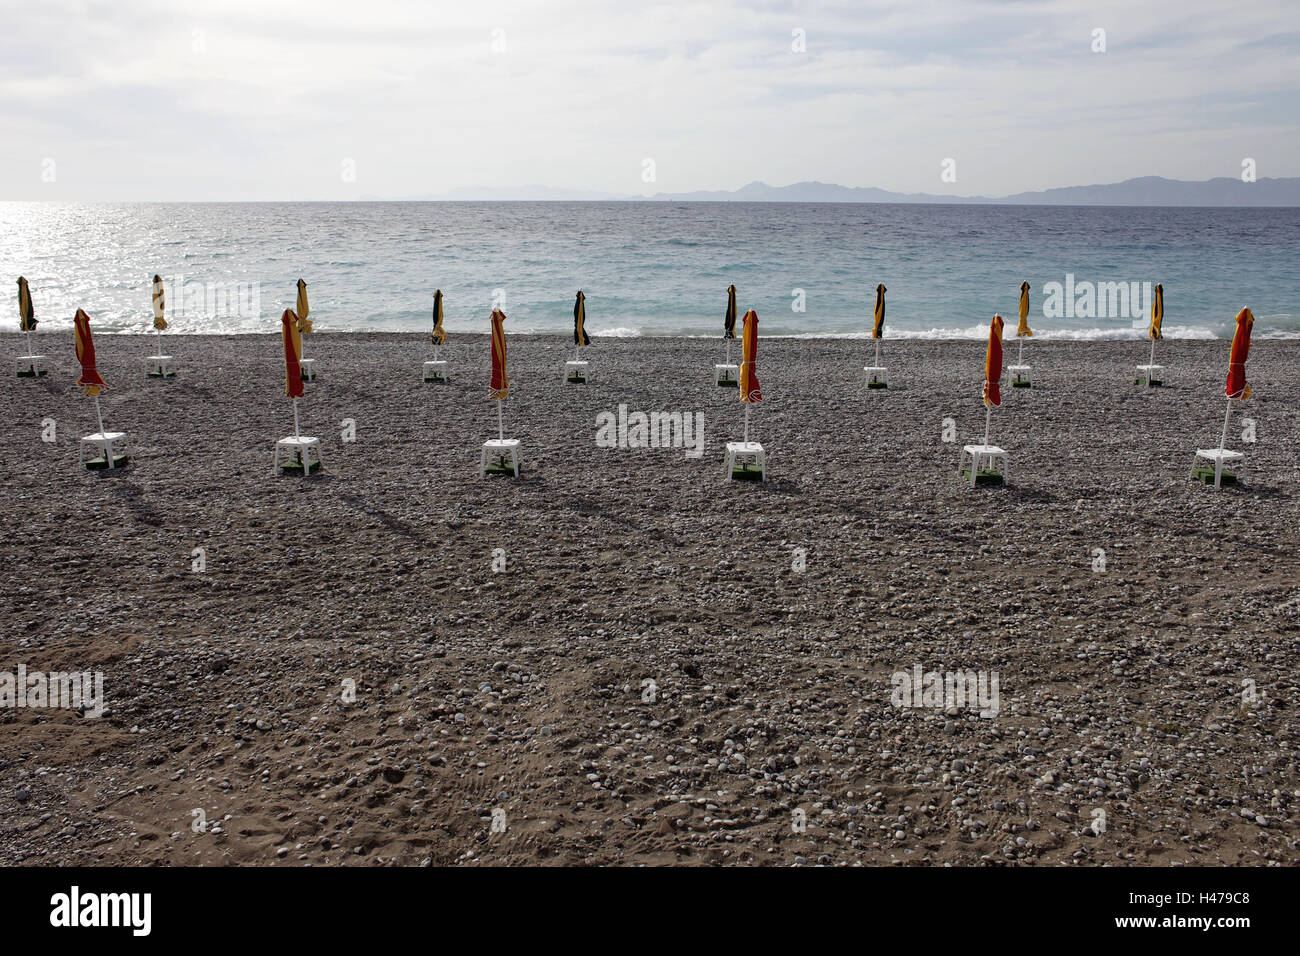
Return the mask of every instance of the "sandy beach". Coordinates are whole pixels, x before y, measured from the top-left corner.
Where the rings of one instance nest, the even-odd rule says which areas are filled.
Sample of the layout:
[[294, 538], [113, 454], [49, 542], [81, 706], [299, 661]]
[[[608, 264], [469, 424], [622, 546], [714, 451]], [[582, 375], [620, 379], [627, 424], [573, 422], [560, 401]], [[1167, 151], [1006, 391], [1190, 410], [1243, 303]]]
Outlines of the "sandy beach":
[[[511, 335], [506, 433], [523, 441], [523, 476], [478, 478], [479, 446], [496, 432], [486, 335], [449, 338], [450, 383], [421, 384], [424, 334], [313, 334], [305, 346], [320, 372], [301, 405], [303, 432], [323, 438], [325, 471], [308, 479], [272, 474], [273, 441], [293, 432], [278, 336], [164, 336], [181, 369], [174, 381], [144, 377], [145, 336], [97, 337], [105, 425], [129, 433], [130, 467], [114, 474], [79, 467], [77, 439], [96, 430], [91, 402], [80, 395], [71, 332], [35, 337], [54, 368], [38, 381], [13, 376], [21, 336], [0, 334], [4, 540], [0, 671], [103, 671], [106, 713], [93, 719], [65, 709], [0, 708], [0, 864], [1163, 864], [1300, 863], [1297, 699], [1300, 692], [1300, 341], [1256, 341], [1247, 372], [1255, 397], [1234, 411], [1227, 446], [1247, 452], [1239, 486], [1217, 490], [1189, 480], [1194, 449], [1218, 444], [1228, 342], [1167, 340], [1159, 347], [1166, 388], [1134, 387], [1147, 342], [1030, 342], [1033, 389], [1004, 388], [991, 438], [1010, 453], [1011, 484], [970, 489], [956, 479], [959, 446], [982, 436], [983, 341], [885, 340], [891, 388], [869, 393], [860, 382], [870, 341], [761, 339], [752, 433], [769, 451], [768, 483], [724, 481], [723, 446], [742, 435], [737, 393], [711, 383], [721, 339], [598, 339], [588, 353], [595, 380], [584, 388], [563, 383], [564, 337]], [[704, 451], [597, 447], [597, 415], [630, 411], [703, 413]], [[914, 670], [997, 672], [999, 711], [893, 705], [893, 675]]]

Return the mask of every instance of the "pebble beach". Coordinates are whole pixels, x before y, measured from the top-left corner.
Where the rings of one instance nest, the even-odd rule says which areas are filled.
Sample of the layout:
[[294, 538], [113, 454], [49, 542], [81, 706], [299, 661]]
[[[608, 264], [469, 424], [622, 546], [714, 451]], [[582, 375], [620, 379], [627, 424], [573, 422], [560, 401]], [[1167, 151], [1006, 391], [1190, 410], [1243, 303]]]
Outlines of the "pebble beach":
[[[1010, 482], [972, 488], [957, 479], [959, 448], [983, 437], [983, 341], [885, 340], [888, 390], [864, 388], [870, 341], [761, 337], [751, 434], [768, 452], [768, 481], [727, 481], [723, 450], [744, 428], [738, 393], [712, 383], [721, 339], [595, 339], [589, 385], [564, 383], [572, 341], [560, 335], [509, 335], [510, 391], [503, 430], [523, 445], [521, 477], [478, 476], [480, 445], [497, 433], [486, 335], [448, 336], [449, 382], [423, 384], [426, 334], [319, 333], [306, 337], [318, 374], [300, 405], [302, 432], [322, 438], [324, 470], [310, 477], [274, 474], [273, 443], [293, 431], [279, 336], [163, 335], [180, 371], [169, 381], [144, 376], [151, 336], [98, 336], [104, 425], [128, 433], [128, 468], [92, 472], [78, 465], [78, 438], [97, 429], [90, 400], [80, 394], [70, 332], [33, 337], [52, 369], [38, 380], [0, 375], [3, 544], [0, 548], [0, 671], [102, 671], [106, 709], [97, 719], [56, 708], [0, 708], [0, 864], [509, 865], [1294, 865], [1300, 862], [1300, 651], [1300, 340], [1255, 341], [1246, 373], [1255, 397], [1234, 405], [1226, 446], [1246, 452], [1237, 483], [1217, 490], [1191, 479], [1194, 450], [1219, 443], [1228, 342], [1164, 340], [1162, 388], [1134, 386], [1146, 341], [1029, 341], [1032, 389], [1003, 388], [990, 439], [1009, 453]], [[703, 450], [598, 446], [599, 417], [620, 409], [700, 415]], [[996, 710], [897, 700], [898, 674], [996, 674]], [[21, 335], [1, 334], [6, 355], [26, 352]]]

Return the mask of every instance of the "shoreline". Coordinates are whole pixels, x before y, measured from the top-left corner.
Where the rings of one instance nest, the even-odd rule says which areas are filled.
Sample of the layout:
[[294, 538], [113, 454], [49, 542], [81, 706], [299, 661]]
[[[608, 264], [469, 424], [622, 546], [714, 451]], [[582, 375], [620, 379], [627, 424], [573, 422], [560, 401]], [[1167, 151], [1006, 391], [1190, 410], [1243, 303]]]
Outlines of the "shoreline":
[[[1076, 331], [1036, 331], [1025, 343], [1121, 343], [1150, 341], [1144, 329], [1120, 330], [1089, 330]], [[886, 335], [882, 343], [938, 342], [983, 342], [987, 340], [988, 324], [964, 332], [938, 335], [930, 332], [901, 331]], [[723, 340], [721, 332], [693, 333], [621, 332], [587, 330], [591, 339], [609, 342], [641, 339], [698, 341]], [[849, 332], [791, 332], [763, 333], [759, 340], [819, 340], [853, 342], [859, 341], [874, 342], [869, 330]], [[407, 336], [428, 338], [429, 330], [367, 329], [331, 329], [313, 328], [312, 336]], [[165, 331], [163, 341], [174, 338], [239, 338], [253, 336], [279, 336], [279, 331], [269, 326], [265, 329], [195, 332]], [[1172, 331], [1167, 326], [1162, 341], [1231, 343], [1231, 335], [1216, 335], [1210, 330]], [[92, 316], [92, 331], [97, 338], [154, 337], [154, 331], [135, 329], [113, 330], [94, 326]], [[571, 330], [506, 331], [510, 337], [571, 339]], [[1268, 333], [1253, 333], [1252, 341], [1283, 342], [1300, 340], [1300, 331], [1279, 330]], [[71, 336], [74, 327], [70, 324], [33, 333], [33, 343], [38, 344], [42, 336]], [[475, 330], [459, 330], [445, 326], [449, 341], [468, 336], [488, 337], [490, 332]], [[1004, 334], [1004, 347], [1017, 342], [1012, 330]], [[8, 336], [21, 339], [23, 332], [0, 332], [0, 343]]]

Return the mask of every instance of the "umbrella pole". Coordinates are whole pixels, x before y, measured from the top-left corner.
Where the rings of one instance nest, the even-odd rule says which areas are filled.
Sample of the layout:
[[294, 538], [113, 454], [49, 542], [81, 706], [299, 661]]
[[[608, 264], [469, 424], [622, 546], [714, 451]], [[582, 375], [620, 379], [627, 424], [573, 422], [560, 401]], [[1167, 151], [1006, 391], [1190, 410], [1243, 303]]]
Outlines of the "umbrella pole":
[[33, 353], [30, 344], [30, 329], [24, 329], [25, 334], [26, 338], [26, 343], [29, 357]]
[[98, 393], [94, 397], [94, 403], [100, 435], [104, 434], [105, 429], [103, 424]]
[[1018, 364], [1023, 366], [1023, 351], [1024, 337], [1019, 337], [1019, 343]]
[[728, 365], [730, 364], [730, 338], [725, 339], [726, 347], [726, 356], [725, 360]]
[[497, 399], [498, 411], [499, 441], [504, 441], [503, 426], [502, 399]]
[[991, 407], [986, 405], [986, 424], [983, 443], [987, 447], [989, 443], [989, 432], [991, 416]]
[[1231, 397], [1227, 401], [1227, 406], [1221, 437], [1219, 448], [1220, 454], [1224, 450], [1224, 446], [1226, 441], [1226, 435], [1231, 409]]
[[743, 440], [747, 445], [748, 442], [748, 436], [750, 412], [750, 403], [746, 402], [745, 407], [744, 435]]
[[876, 337], [875, 344], [875, 367], [880, 367], [880, 339]]
[[[1153, 337], [1151, 341], [1151, 347], [1150, 364], [1154, 367], [1154, 362], [1156, 346], [1156, 339]], [[1148, 377], [1148, 384], [1149, 382], [1149, 375]]]
[[300, 438], [298, 407], [298, 399], [294, 397], [293, 402], [294, 423], [295, 431], [295, 439]]

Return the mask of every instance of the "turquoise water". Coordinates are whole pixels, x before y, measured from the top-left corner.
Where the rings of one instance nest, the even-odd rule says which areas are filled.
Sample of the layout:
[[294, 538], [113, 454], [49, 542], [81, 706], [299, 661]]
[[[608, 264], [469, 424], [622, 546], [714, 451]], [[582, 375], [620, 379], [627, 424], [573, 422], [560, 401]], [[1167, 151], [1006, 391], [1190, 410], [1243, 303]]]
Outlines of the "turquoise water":
[[[15, 279], [29, 278], [42, 331], [68, 328], [77, 307], [88, 310], [97, 330], [136, 331], [150, 327], [150, 281], [156, 272], [166, 280], [172, 329], [189, 332], [275, 332], [280, 312], [293, 304], [296, 278], [306, 278], [317, 330], [417, 330], [428, 328], [434, 288], [444, 290], [447, 330], [485, 332], [494, 297], [504, 306], [513, 332], [571, 330], [573, 296], [580, 287], [587, 295], [587, 329], [595, 335], [721, 335], [728, 283], [738, 286], [740, 310], [757, 309], [765, 335], [866, 335], [877, 282], [887, 286], [887, 337], [971, 337], [983, 335], [995, 310], [1014, 321], [1020, 281], [1032, 284], [1030, 324], [1042, 337], [1117, 338], [1145, 336], [1148, 286], [1164, 283], [1167, 336], [1227, 337], [1235, 311], [1248, 304], [1256, 314], [1256, 336], [1300, 336], [1300, 209], [607, 202], [594, 203], [0, 204], [0, 269], [9, 276], [12, 326], [17, 328]], [[1082, 289], [1101, 286], [1091, 314]], [[1076, 290], [1068, 305], [1062, 301], [1068, 284]], [[1050, 282], [1063, 287], [1049, 301]]]

